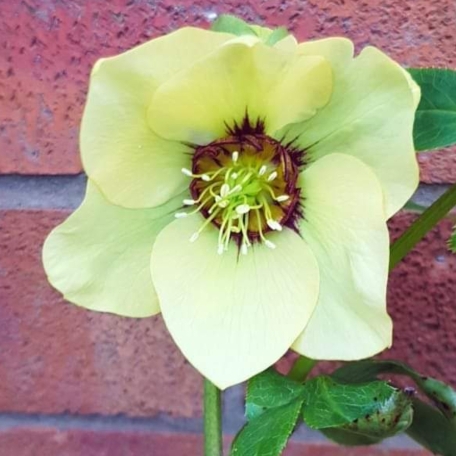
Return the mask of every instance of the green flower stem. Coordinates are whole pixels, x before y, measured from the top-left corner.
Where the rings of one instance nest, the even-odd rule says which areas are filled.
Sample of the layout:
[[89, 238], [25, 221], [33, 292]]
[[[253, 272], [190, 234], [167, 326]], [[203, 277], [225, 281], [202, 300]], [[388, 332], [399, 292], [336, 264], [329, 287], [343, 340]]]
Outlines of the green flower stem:
[[289, 372], [288, 377], [296, 381], [303, 382], [316, 364], [318, 361], [307, 358], [303, 356], [299, 356], [299, 357], [295, 362]]
[[405, 257], [426, 234], [456, 205], [456, 184], [455, 184], [419, 216], [417, 220], [392, 244], [390, 252], [390, 271]]
[[221, 391], [213, 384], [209, 380], [205, 379], [204, 382], [204, 456], [222, 456], [223, 452], [222, 447], [222, 416]]

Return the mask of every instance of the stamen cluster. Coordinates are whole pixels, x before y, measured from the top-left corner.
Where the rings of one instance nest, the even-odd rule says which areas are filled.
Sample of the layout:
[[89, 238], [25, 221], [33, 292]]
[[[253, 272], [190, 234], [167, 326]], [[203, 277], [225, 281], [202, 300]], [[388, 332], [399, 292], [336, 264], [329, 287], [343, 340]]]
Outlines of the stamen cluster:
[[184, 206], [193, 207], [190, 211], [177, 212], [176, 217], [181, 218], [200, 212], [206, 219], [198, 230], [189, 240], [195, 242], [203, 230], [212, 223], [219, 229], [218, 242], [218, 253], [221, 254], [228, 249], [232, 239], [236, 240], [242, 254], [246, 254], [254, 242], [261, 242], [273, 250], [277, 246], [265, 235], [271, 231], [280, 231], [289, 218], [299, 199], [299, 193], [296, 187], [297, 168], [282, 146], [276, 141], [265, 136], [250, 138], [229, 138], [215, 142], [196, 151], [193, 162], [193, 170], [182, 169], [183, 173], [192, 179], [190, 188], [193, 198], [183, 200]]

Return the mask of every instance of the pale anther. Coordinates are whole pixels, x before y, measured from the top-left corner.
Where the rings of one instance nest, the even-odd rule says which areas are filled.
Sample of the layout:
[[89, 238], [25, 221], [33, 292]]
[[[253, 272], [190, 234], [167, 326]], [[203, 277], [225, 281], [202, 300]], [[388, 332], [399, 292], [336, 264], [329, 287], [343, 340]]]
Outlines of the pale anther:
[[196, 231], [190, 238], [190, 242], [194, 242], [198, 239], [199, 235], [198, 231], [197, 233]]
[[212, 179], [211, 178], [209, 175], [205, 174], [204, 173], [201, 177], [203, 181], [208, 182]]
[[266, 239], [265, 238], [264, 242], [267, 247], [271, 249], [275, 249], [276, 247], [276, 245], [272, 242]]
[[225, 197], [229, 194], [230, 190], [230, 186], [228, 184], [224, 183], [221, 187], [220, 192], [221, 197]]
[[238, 184], [239, 185], [237, 185], [232, 189], [231, 189], [229, 193], [231, 194], [234, 193], [238, 192], [242, 190], [242, 186]]
[[274, 220], [267, 220], [267, 225], [273, 230], [278, 231], [282, 231], [282, 225], [276, 221]]
[[188, 216], [188, 213], [184, 212], [178, 212], [176, 213], [175, 214], [175, 218], [184, 218]]
[[193, 177], [193, 175], [192, 171], [186, 168], [182, 168], [181, 171], [184, 175], [191, 177]]
[[186, 205], [190, 206], [195, 204], [196, 202], [195, 200], [191, 199], [184, 199], [183, 202], [184, 205]]
[[241, 246], [241, 252], [243, 255], [247, 255], [248, 251], [248, 247], [247, 244], [243, 243]]
[[235, 164], [236, 163], [239, 157], [239, 152], [237, 151], [233, 151], [232, 156], [232, 160]]
[[282, 202], [286, 201], [291, 197], [288, 195], [281, 195], [277, 197], [274, 199], [278, 202]]
[[261, 176], [265, 174], [267, 170], [267, 167], [264, 165], [262, 165], [260, 169], [258, 174], [260, 175], [258, 176]]
[[220, 255], [222, 255], [224, 251], [224, 244], [220, 243], [218, 244], [217, 253]]
[[249, 212], [251, 208], [250, 207], [248, 204], [242, 204], [238, 206], [237, 205], [236, 210], [237, 214], [241, 215], [245, 214]]
[[250, 180], [251, 176], [251, 173], [249, 173], [242, 179], [241, 184], [245, 184], [246, 183]]
[[268, 176], [267, 181], [270, 182], [277, 178], [278, 174], [275, 170], [274, 172], [273, 172]]
[[238, 177], [238, 173], [234, 172], [231, 174], [231, 176], [234, 180], [235, 179]]

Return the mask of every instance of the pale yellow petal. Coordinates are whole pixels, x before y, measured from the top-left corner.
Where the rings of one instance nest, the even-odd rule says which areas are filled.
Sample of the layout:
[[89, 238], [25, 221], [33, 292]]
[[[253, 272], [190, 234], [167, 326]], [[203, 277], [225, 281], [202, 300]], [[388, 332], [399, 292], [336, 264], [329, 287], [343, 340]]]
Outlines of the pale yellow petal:
[[340, 37], [335, 37], [333, 38], [327, 38], [299, 43], [297, 48], [297, 52], [302, 55], [309, 56], [319, 56], [323, 57], [329, 61], [335, 71], [343, 71], [346, 66], [350, 64], [354, 54], [354, 44], [348, 39]]
[[263, 42], [266, 42], [268, 38], [271, 34], [274, 30], [268, 27], [265, 27], [254, 24], [249, 24], [249, 26]]
[[267, 133], [272, 134], [288, 122], [298, 122], [311, 116], [328, 101], [331, 90], [331, 69], [329, 63], [321, 57], [309, 56], [302, 56], [266, 45], [253, 36], [242, 36], [231, 41], [187, 70], [180, 73], [159, 88], [153, 97], [149, 112], [150, 125], [160, 136], [170, 139], [199, 144], [206, 144], [227, 135], [227, 128], [241, 123], [247, 114], [253, 122], [261, 118], [265, 123]]
[[338, 360], [354, 360], [369, 357], [390, 346], [392, 339], [392, 324], [386, 309], [386, 286], [388, 273], [389, 247], [388, 231], [384, 220], [382, 191], [377, 178], [370, 168], [354, 157], [341, 154], [331, 154], [322, 158], [307, 168], [301, 175], [302, 194], [304, 198], [304, 219], [300, 226], [301, 234], [313, 251], [319, 265], [321, 281], [318, 304], [308, 325], [292, 347], [297, 351], [313, 359]]
[[411, 75], [406, 69], [402, 68], [404, 74], [406, 78], [409, 85], [410, 90], [412, 94], [414, 101], [415, 108], [417, 108], [420, 102], [421, 98], [421, 91], [420, 87], [413, 79]]
[[289, 124], [300, 122], [314, 116], [316, 112], [327, 104], [330, 98], [332, 89], [332, 70], [328, 61], [318, 56], [301, 56], [294, 58], [280, 76], [277, 82], [268, 95], [265, 113], [267, 129], [273, 133]]
[[289, 34], [284, 38], [280, 40], [275, 44], [274, 43], [274, 47], [286, 52], [295, 52], [297, 47], [298, 43], [295, 37], [291, 34]]
[[155, 239], [159, 231], [172, 220], [174, 211], [182, 205], [183, 196], [174, 199], [165, 205], [151, 209], [127, 209], [110, 204], [93, 183], [89, 182], [85, 199], [79, 208], [64, 222], [53, 230], [45, 242], [43, 250], [43, 262], [49, 281], [69, 301], [92, 310], [108, 312], [131, 317], [146, 317], [159, 312], [159, 305], [150, 274], [150, 254]]
[[243, 381], [269, 367], [283, 355], [308, 322], [314, 308], [318, 292], [318, 269], [312, 253], [303, 240], [295, 233], [287, 229], [270, 237], [277, 246], [274, 251], [260, 244], [252, 247], [247, 255], [240, 255], [236, 246], [221, 255], [217, 254], [217, 243], [218, 231], [210, 225], [193, 244], [188, 240], [201, 224], [202, 218], [196, 217], [174, 221], [162, 231], [154, 245], [151, 261], [152, 278], [160, 300], [161, 309], [167, 326], [175, 341], [189, 361], [205, 376], [222, 389]]
[[[330, 49], [323, 54], [333, 63], [334, 73], [333, 93], [330, 102], [313, 117], [288, 131], [288, 139], [294, 139], [298, 137], [295, 144], [307, 151], [310, 161], [332, 153], [344, 153], [359, 158], [373, 169], [381, 183], [385, 198], [385, 213], [388, 218], [400, 209], [412, 195], [418, 184], [418, 167], [413, 142], [413, 127], [417, 95], [401, 67], [377, 49], [368, 47], [355, 59], [348, 61], [351, 47], [344, 41], [326, 42]], [[345, 49], [343, 59], [331, 48], [336, 45]]]
[[115, 204], [135, 208], [160, 205], [183, 190], [189, 184], [179, 169], [189, 166], [191, 149], [184, 145], [159, 138], [150, 128], [147, 121], [147, 109], [157, 87], [173, 75], [192, 64], [232, 38], [232, 35], [206, 31], [194, 28], [184, 28], [166, 36], [155, 39], [120, 55], [98, 61], [92, 72], [87, 102], [82, 121], [80, 139], [81, 151], [84, 168], [91, 179], [97, 183], [105, 195]]
[[[258, 84], [265, 86], [265, 78], [272, 86], [271, 75], [261, 74], [254, 61], [254, 55], [259, 51], [269, 55], [270, 74], [277, 73], [285, 64], [285, 58], [272, 48], [261, 44], [256, 37], [240, 37], [221, 48], [206, 59], [197, 63], [187, 70], [180, 73], [159, 88], [153, 97], [149, 112], [150, 125], [162, 137], [199, 144], [206, 144], [214, 140], [226, 136], [227, 128], [235, 123], [241, 123], [246, 114], [254, 119], [264, 116], [260, 106], [254, 106], [252, 102], [252, 93]], [[256, 42], [252, 43], [243, 42], [248, 38]]]

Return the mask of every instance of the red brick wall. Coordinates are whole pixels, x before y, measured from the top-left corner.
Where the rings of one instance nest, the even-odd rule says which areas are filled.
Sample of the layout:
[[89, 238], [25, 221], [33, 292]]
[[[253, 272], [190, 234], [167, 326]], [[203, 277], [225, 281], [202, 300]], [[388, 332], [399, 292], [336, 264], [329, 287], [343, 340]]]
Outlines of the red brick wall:
[[[168, 456], [201, 454], [200, 425], [200, 379], [175, 348], [159, 317], [138, 321], [87, 312], [66, 303], [48, 286], [39, 260], [42, 241], [51, 228], [62, 220], [80, 199], [83, 182], [74, 175], [82, 172], [77, 150], [78, 127], [87, 88], [89, 70], [98, 57], [115, 54], [141, 42], [186, 24], [206, 26], [214, 13], [231, 12], [255, 22], [289, 26], [300, 39], [334, 35], [350, 36], [359, 47], [369, 43], [381, 47], [406, 66], [456, 65], [456, 2], [452, 0], [309, 0], [175, 1], [27, 0], [0, 0], [0, 456], [147, 455]], [[409, 362], [418, 369], [456, 384], [456, 280], [456, 258], [444, 249], [452, 224], [446, 219], [435, 229], [391, 276], [388, 305], [395, 320], [395, 344], [389, 355]], [[456, 181], [456, 150], [420, 155], [424, 199], [432, 196], [442, 185]], [[386, 449], [337, 452], [313, 434], [309, 436], [313, 444], [304, 444], [302, 432], [287, 455], [418, 455], [405, 440], [391, 444], [395, 454]], [[235, 388], [226, 394], [226, 430], [229, 435], [241, 424], [242, 390]], [[390, 223], [395, 237], [413, 220], [414, 215], [402, 213]]]

